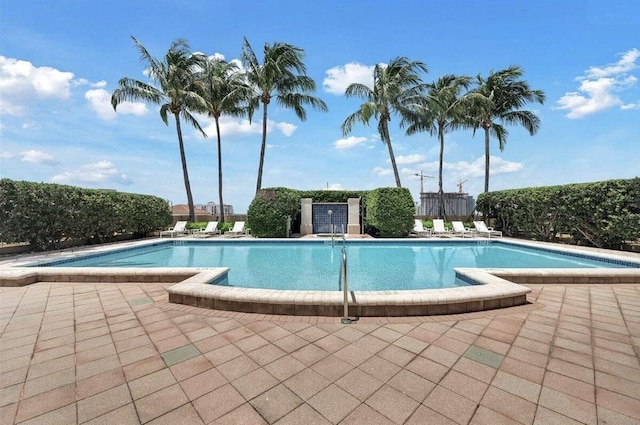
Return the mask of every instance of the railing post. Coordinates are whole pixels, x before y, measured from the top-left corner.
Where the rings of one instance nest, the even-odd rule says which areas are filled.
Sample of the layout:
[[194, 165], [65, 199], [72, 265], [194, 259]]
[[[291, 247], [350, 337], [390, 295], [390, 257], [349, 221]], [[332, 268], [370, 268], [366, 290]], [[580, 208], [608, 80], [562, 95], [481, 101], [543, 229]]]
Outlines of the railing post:
[[348, 289], [347, 266], [347, 259], [346, 250], [343, 246], [342, 251], [342, 261], [343, 283], [343, 301], [344, 305], [343, 317], [341, 320], [341, 324], [349, 324], [353, 321], [349, 318], [348, 309]]

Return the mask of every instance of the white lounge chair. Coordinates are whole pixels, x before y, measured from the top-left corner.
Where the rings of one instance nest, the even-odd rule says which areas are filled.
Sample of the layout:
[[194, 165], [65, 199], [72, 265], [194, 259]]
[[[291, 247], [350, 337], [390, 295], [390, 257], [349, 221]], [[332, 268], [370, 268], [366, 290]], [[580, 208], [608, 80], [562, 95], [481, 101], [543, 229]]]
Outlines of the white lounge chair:
[[460, 235], [464, 238], [467, 235], [472, 236], [476, 233], [474, 231], [470, 229], [465, 227], [462, 221], [452, 221], [453, 231], [451, 232], [455, 235]]
[[167, 230], [165, 231], [161, 231], [160, 233], [160, 237], [167, 236], [173, 237], [178, 235], [180, 234], [184, 234], [188, 233], [187, 228], [186, 230], [187, 221], [177, 221], [175, 225]]
[[433, 219], [433, 227], [432, 234], [436, 236], [449, 236], [452, 234], [449, 230], [445, 228], [444, 221], [443, 219]]
[[414, 219], [414, 227], [412, 231], [412, 233], [418, 236], [431, 236], [431, 232], [429, 229], [425, 229], [422, 220], [418, 219]]
[[245, 222], [243, 221], [236, 221], [232, 229], [227, 231], [225, 234], [230, 236], [234, 236], [247, 235], [248, 233], [246, 228], [245, 230]]
[[477, 233], [488, 236], [489, 238], [492, 236], [497, 236], [501, 237], [503, 232], [495, 230], [491, 227], [487, 227], [485, 223], [482, 221], [473, 221]]
[[200, 237], [204, 237], [211, 236], [216, 234], [220, 234], [220, 230], [218, 230], [218, 221], [210, 221], [206, 224], [208, 225], [203, 229], [193, 234], [195, 235], [192, 236]]

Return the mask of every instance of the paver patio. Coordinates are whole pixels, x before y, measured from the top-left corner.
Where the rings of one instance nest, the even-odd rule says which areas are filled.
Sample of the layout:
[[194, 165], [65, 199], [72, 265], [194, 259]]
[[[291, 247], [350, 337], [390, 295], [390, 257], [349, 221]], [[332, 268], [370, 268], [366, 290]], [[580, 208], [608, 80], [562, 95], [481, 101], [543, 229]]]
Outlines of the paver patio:
[[271, 316], [206, 310], [167, 302], [166, 284], [118, 283], [38, 283], [20, 288], [0, 288], [0, 424], [138, 424], [404, 424], [632, 424], [640, 422], [640, 285], [531, 285], [530, 304], [514, 308], [450, 316], [383, 318], [363, 318], [350, 325], [341, 325], [338, 318]]

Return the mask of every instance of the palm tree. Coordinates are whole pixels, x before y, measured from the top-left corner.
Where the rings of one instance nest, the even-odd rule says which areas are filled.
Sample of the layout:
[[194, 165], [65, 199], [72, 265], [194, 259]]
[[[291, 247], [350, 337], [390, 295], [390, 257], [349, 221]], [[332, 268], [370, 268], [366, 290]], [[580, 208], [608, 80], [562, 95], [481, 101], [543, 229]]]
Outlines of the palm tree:
[[344, 136], [348, 135], [358, 120], [367, 126], [372, 117], [378, 120], [378, 131], [382, 141], [388, 147], [390, 159], [394, 173], [397, 187], [401, 187], [400, 179], [392, 146], [388, 123], [394, 113], [402, 116], [404, 110], [403, 103], [407, 98], [411, 98], [419, 93], [423, 88], [418, 71], [428, 72], [426, 64], [416, 61], [411, 61], [405, 57], [397, 57], [388, 64], [376, 64], [373, 73], [373, 89], [362, 83], [354, 83], [348, 86], [344, 93], [348, 97], [357, 96], [365, 101], [357, 111], [347, 117], [341, 127]]
[[454, 130], [462, 126], [464, 96], [460, 96], [462, 90], [470, 86], [472, 79], [466, 76], [458, 76], [449, 74], [441, 77], [436, 81], [426, 85], [426, 94], [417, 96], [409, 101], [403, 123], [408, 124], [406, 135], [412, 135], [418, 132], [426, 131], [433, 135], [437, 135], [440, 144], [439, 161], [439, 217], [445, 217], [443, 182], [444, 136], [446, 132]]
[[316, 109], [324, 112], [328, 110], [327, 106], [322, 100], [311, 95], [316, 88], [314, 80], [306, 75], [306, 68], [303, 62], [304, 51], [300, 48], [286, 43], [277, 42], [271, 45], [265, 42], [263, 53], [263, 63], [259, 62], [257, 57], [247, 39], [245, 37], [242, 49], [242, 61], [246, 71], [245, 76], [249, 85], [253, 88], [253, 93], [249, 99], [249, 115], [250, 121], [254, 111], [262, 104], [263, 108], [262, 127], [262, 139], [256, 189], [256, 193], [261, 189], [267, 130], [268, 106], [274, 96], [278, 105], [285, 108], [293, 109], [297, 117], [302, 121], [306, 120], [306, 111], [303, 105], [309, 105]]
[[188, 173], [181, 128], [181, 118], [192, 125], [206, 137], [206, 135], [190, 111], [201, 110], [205, 104], [204, 100], [198, 93], [198, 83], [194, 77], [195, 72], [202, 67], [205, 56], [197, 54], [191, 54], [188, 43], [185, 39], [178, 39], [172, 43], [163, 60], [152, 57], [146, 48], [132, 35], [136, 48], [140, 51], [141, 61], [146, 64], [149, 77], [157, 86], [126, 77], [119, 80], [119, 87], [113, 93], [110, 101], [115, 111], [120, 103], [126, 101], [141, 101], [153, 104], [160, 105], [160, 115], [164, 123], [168, 126], [168, 113], [174, 114], [178, 138], [184, 181], [187, 194], [189, 213], [189, 221], [195, 221], [194, 207]]
[[250, 89], [245, 82], [238, 65], [232, 62], [228, 62], [220, 58], [213, 57], [205, 62], [201, 73], [198, 77], [203, 86], [203, 96], [206, 102], [206, 113], [215, 120], [217, 139], [219, 195], [220, 214], [219, 221], [224, 223], [223, 180], [220, 125], [219, 120], [221, 115], [242, 116], [247, 113], [247, 109], [243, 105]]
[[532, 90], [527, 82], [520, 79], [524, 73], [523, 68], [513, 65], [505, 69], [495, 72], [491, 71], [486, 79], [479, 75], [477, 77], [477, 86], [469, 95], [469, 124], [473, 129], [474, 133], [479, 128], [483, 128], [485, 135], [485, 180], [484, 191], [489, 192], [490, 148], [490, 136], [494, 135], [498, 139], [500, 151], [503, 151], [507, 141], [508, 131], [500, 122], [509, 125], [520, 125], [526, 129], [530, 135], [534, 135], [540, 127], [540, 119], [534, 112], [522, 109], [527, 103], [536, 102], [543, 104], [545, 99], [545, 93], [541, 90]]

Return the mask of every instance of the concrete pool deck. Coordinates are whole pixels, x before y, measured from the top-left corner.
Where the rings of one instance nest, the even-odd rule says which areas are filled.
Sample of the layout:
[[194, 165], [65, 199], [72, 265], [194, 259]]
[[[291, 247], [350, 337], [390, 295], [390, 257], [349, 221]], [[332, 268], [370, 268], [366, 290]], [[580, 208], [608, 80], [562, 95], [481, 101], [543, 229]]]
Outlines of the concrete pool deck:
[[[100, 254], [116, 249], [139, 247], [157, 243], [158, 239], [148, 240], [35, 255], [18, 256], [11, 260], [0, 261], [0, 286], [21, 286], [40, 281], [101, 282], [163, 282], [176, 284], [167, 288], [170, 302], [212, 309], [267, 314], [309, 316], [342, 316], [344, 304], [342, 291], [300, 291], [259, 289], [221, 286], [209, 284], [227, 272], [228, 268], [127, 268], [61, 267], [31, 268], [22, 266], [36, 262], [62, 261], [88, 254]], [[640, 283], [640, 269], [491, 269], [457, 268], [457, 276], [479, 284], [456, 288], [403, 291], [352, 291], [348, 293], [349, 317], [408, 316], [420, 316], [463, 313], [522, 305], [527, 302], [526, 296], [530, 291], [526, 283]], [[640, 263], [640, 254], [589, 249], [500, 238], [502, 242], [535, 247], [546, 247], [574, 253], [599, 255], [611, 259]], [[487, 238], [468, 238], [464, 240], [486, 242]], [[216, 240], [234, 243], [226, 239], [217, 237]], [[440, 243], [440, 239], [432, 242]]]
[[0, 424], [278, 424], [369, 424], [640, 424], [640, 284], [530, 284], [527, 305], [496, 310], [445, 316], [363, 318], [347, 327], [331, 317], [265, 315], [211, 310], [169, 303], [166, 290], [173, 283], [151, 282], [92, 283], [66, 282], [39, 282], [21, 287], [0, 287]]

